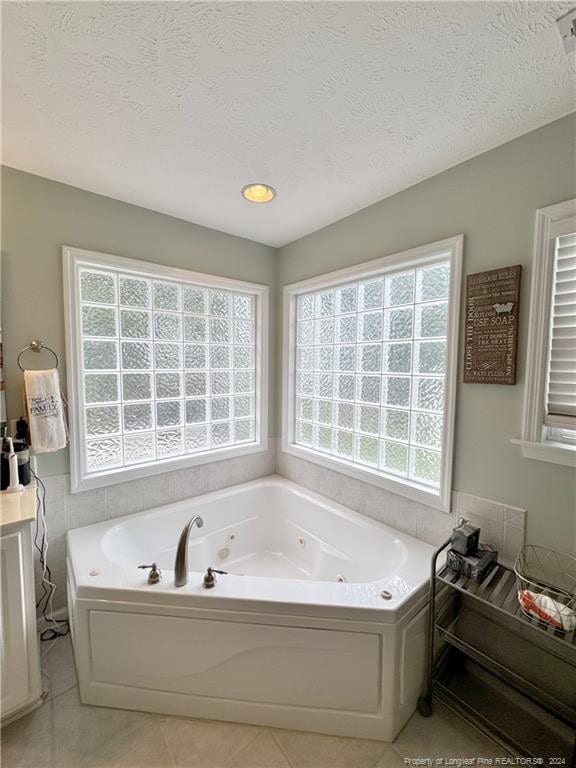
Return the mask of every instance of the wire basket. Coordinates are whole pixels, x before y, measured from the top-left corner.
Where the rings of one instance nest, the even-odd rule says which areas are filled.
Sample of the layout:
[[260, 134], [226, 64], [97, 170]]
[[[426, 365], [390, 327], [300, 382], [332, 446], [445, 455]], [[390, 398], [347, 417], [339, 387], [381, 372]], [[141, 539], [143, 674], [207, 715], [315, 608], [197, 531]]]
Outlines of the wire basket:
[[576, 623], [576, 558], [537, 545], [526, 545], [521, 548], [514, 567], [518, 592], [518, 599], [523, 613], [532, 620], [536, 618], [544, 625], [551, 625], [563, 633], [574, 630]]

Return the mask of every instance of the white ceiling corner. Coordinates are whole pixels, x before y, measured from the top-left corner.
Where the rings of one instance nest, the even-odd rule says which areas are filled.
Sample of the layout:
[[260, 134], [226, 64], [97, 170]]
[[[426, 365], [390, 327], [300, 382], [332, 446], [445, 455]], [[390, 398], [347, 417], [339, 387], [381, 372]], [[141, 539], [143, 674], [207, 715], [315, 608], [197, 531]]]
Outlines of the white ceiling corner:
[[[575, 110], [576, 56], [566, 56], [555, 22], [574, 2], [426, 2], [48, 2], [3, 3], [3, 163], [23, 170], [275, 246], [283, 245], [428, 177]], [[253, 180], [270, 182], [279, 192], [276, 201], [260, 208], [241, 199], [240, 188]]]

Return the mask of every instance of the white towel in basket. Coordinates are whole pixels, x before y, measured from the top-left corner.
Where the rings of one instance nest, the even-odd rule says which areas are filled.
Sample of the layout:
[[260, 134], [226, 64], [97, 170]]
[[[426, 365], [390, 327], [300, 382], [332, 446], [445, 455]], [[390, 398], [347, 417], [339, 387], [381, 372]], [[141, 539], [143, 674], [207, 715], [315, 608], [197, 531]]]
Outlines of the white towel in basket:
[[566, 632], [570, 632], [576, 628], [576, 611], [546, 595], [534, 593], [530, 590], [518, 590], [518, 598], [524, 610], [539, 619], [553, 626]]

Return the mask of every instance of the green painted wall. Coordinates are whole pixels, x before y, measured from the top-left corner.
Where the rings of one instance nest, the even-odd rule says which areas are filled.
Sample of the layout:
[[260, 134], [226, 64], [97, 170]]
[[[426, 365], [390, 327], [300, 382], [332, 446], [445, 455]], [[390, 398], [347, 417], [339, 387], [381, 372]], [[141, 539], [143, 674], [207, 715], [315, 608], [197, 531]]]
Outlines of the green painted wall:
[[[271, 415], [279, 425], [279, 388], [281, 289], [285, 284], [460, 233], [465, 235], [464, 274], [517, 263], [524, 265], [519, 353], [519, 377], [517, 386], [458, 385], [454, 489], [528, 508], [528, 540], [568, 551], [576, 551], [576, 473], [567, 467], [528, 460], [508, 441], [519, 434], [521, 422], [534, 218], [535, 209], [576, 196], [575, 152], [576, 115], [569, 116], [462, 164], [276, 251], [272, 248], [214, 231], [174, 218], [8, 168], [2, 168], [2, 277], [5, 360], [9, 416], [20, 414], [20, 378], [15, 363], [17, 352], [33, 338], [44, 338], [63, 358], [64, 344], [61, 249], [64, 244], [266, 284], [271, 287], [271, 339], [278, 339], [276, 365], [271, 365]], [[42, 458], [44, 474], [59, 474], [69, 469], [65, 452]]]
[[[34, 338], [42, 338], [58, 353], [62, 361], [61, 376], [65, 377], [62, 245], [68, 245], [263, 284], [270, 286], [270, 305], [275, 306], [275, 252], [273, 248], [202, 227], [188, 222], [5, 167], [1, 173], [2, 211], [2, 308], [8, 417], [17, 417], [21, 411], [21, 378], [16, 362], [18, 352]], [[42, 457], [41, 470], [47, 475], [68, 472], [68, 457], [65, 451]], [[275, 381], [274, 366], [271, 366], [270, 393], [270, 422], [273, 427]], [[274, 312], [270, 331], [274, 333]]]
[[520, 434], [523, 399], [534, 222], [535, 210], [576, 196], [575, 152], [576, 115], [571, 115], [453, 168], [280, 249], [278, 267], [278, 287], [310, 277], [461, 233], [465, 235], [463, 274], [514, 264], [524, 265], [519, 344], [519, 374], [517, 386], [467, 384], [458, 386], [454, 479], [454, 489], [528, 508], [528, 540], [576, 553], [576, 473], [570, 468], [523, 458], [519, 448], [509, 442]]

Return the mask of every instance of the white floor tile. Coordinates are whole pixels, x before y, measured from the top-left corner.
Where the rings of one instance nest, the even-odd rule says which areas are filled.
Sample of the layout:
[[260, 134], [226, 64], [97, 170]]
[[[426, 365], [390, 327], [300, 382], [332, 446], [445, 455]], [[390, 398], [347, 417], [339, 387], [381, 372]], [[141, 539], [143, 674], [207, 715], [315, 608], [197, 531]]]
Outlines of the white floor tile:
[[43, 676], [43, 686], [47, 687], [49, 697], [54, 698], [77, 685], [77, 681], [70, 636], [62, 637], [42, 644], [46, 649], [42, 648], [43, 652], [41, 665]]
[[454, 757], [487, 757], [506, 756], [505, 752], [492, 741], [449, 710], [439, 702], [434, 702], [432, 717], [424, 718], [416, 712], [395, 741], [394, 748], [402, 757], [414, 758], [421, 757], [431, 758]]
[[290, 764], [275, 740], [271, 732], [264, 731], [257, 736], [255, 740], [233, 758], [230, 763], [226, 763], [226, 768], [291, 768]]
[[403, 768], [409, 768], [405, 762], [405, 758], [401, 757], [396, 751], [393, 746], [389, 746], [374, 767], [375, 768]]
[[175, 768], [224, 768], [229, 761], [256, 739], [261, 730], [253, 726], [230, 723], [162, 717], [160, 726]]
[[372, 768], [388, 747], [384, 742], [338, 737], [318, 734], [293, 731], [279, 731], [274, 734], [276, 739], [294, 768]]
[[2, 768], [52, 768], [54, 764], [54, 742], [53, 701], [46, 701], [40, 708], [3, 728], [1, 734], [1, 762]]
[[77, 690], [73, 689], [53, 699], [54, 719], [54, 766], [58, 768], [171, 768], [171, 759], [160, 726], [159, 718], [140, 712], [85, 706], [80, 703]]

